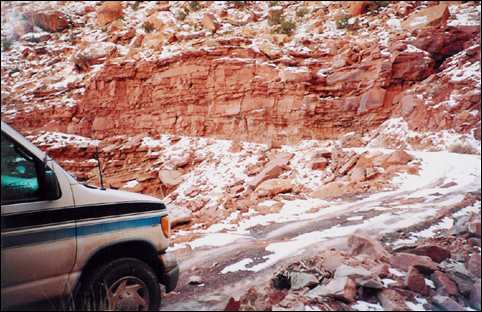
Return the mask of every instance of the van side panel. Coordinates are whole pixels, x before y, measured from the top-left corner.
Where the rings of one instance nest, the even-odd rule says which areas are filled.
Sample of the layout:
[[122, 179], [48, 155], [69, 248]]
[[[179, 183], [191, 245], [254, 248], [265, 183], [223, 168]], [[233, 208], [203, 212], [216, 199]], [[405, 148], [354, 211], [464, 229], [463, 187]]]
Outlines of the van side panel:
[[76, 254], [76, 234], [75, 221], [70, 218], [59, 219], [58, 216], [68, 216], [74, 205], [70, 184], [62, 169], [54, 162], [49, 162], [57, 177], [62, 194], [61, 199], [50, 201], [46, 200], [33, 202], [2, 205], [2, 229], [1, 233], [2, 249], [1, 257], [2, 287], [1, 295], [2, 299], [2, 307], [19, 304], [25, 304], [65, 294], [69, 274], [74, 266]]
[[77, 272], [81, 270], [92, 256], [99, 250], [115, 244], [130, 241], [146, 241], [160, 251], [168, 248], [169, 243], [168, 239], [164, 237], [160, 222], [160, 218], [168, 213], [164, 212], [145, 213], [122, 217], [102, 219], [78, 223], [77, 260], [73, 272]]

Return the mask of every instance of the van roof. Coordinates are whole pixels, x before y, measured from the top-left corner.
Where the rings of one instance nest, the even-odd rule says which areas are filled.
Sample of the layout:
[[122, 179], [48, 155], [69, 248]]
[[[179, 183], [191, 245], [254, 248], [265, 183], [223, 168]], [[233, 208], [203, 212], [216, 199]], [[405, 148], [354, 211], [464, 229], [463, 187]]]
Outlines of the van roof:
[[46, 153], [42, 151], [32, 143], [26, 139], [23, 135], [18, 132], [13, 128], [3, 121], [1, 121], [1, 131], [10, 137], [15, 141], [24, 147], [32, 153], [38, 158], [40, 159], [44, 159], [46, 157]]

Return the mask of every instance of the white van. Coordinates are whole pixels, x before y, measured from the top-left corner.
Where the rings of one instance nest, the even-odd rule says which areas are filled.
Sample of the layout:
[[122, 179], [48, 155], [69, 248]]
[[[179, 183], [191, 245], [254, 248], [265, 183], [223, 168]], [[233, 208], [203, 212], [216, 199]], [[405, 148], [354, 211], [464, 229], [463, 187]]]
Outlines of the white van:
[[179, 271], [176, 258], [166, 252], [170, 227], [166, 207], [159, 199], [144, 195], [107, 189], [101, 189], [79, 183], [44, 153], [2, 121], [1, 128], [1, 287], [2, 309], [58, 298], [67, 298], [75, 309], [116, 310], [158, 310], [161, 298], [161, 283], [168, 293], [176, 287]]

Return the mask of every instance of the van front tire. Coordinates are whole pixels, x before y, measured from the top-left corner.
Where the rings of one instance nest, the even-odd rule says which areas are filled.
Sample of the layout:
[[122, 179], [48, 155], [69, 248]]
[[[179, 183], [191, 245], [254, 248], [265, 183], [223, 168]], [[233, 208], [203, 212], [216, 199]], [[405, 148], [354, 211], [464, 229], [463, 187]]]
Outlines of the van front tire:
[[77, 298], [75, 306], [76, 309], [91, 310], [113, 310], [117, 311], [130, 310], [159, 310], [161, 299], [161, 293], [159, 281], [153, 269], [143, 261], [133, 258], [122, 258], [107, 263], [97, 268], [86, 279]]

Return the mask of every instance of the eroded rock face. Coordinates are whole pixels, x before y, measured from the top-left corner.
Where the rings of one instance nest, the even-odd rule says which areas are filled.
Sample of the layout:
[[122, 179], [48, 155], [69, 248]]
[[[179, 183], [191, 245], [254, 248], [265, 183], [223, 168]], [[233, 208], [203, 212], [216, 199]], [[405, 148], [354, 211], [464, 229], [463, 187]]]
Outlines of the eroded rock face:
[[[304, 107], [306, 89], [297, 79], [285, 78], [301, 74], [296, 71], [288, 76], [270, 66], [260, 65], [250, 60], [242, 61], [238, 59], [220, 58], [216, 56], [235, 52], [224, 49], [218, 49], [212, 52], [200, 52], [186, 53], [176, 58], [154, 63], [142, 62], [136, 64], [108, 65], [89, 86], [83, 99], [79, 118], [83, 121], [75, 130], [87, 136], [102, 137], [124, 132], [128, 129], [132, 133], [156, 130], [189, 135], [208, 135], [220, 137], [231, 137], [235, 135], [244, 140], [257, 141], [266, 141], [262, 138], [278, 137], [281, 142], [297, 141], [304, 136], [329, 138], [345, 131], [342, 125], [334, 127], [337, 117], [342, 113], [349, 120], [346, 124], [360, 123], [367, 117], [355, 118], [359, 107], [350, 108], [336, 103], [329, 104], [321, 100], [311, 101], [317, 114], [314, 115]], [[385, 90], [375, 88], [364, 97], [361, 105], [360, 112], [370, 111], [383, 105]], [[97, 127], [98, 120], [107, 118], [115, 121], [102, 128]], [[331, 78], [332, 84], [343, 83], [345, 78]], [[318, 127], [321, 114], [327, 123], [325, 127]], [[92, 114], [99, 106], [104, 108], [100, 114]], [[277, 80], [280, 75], [284, 77], [284, 81]], [[141, 102], [143, 109], [136, 108]]]

